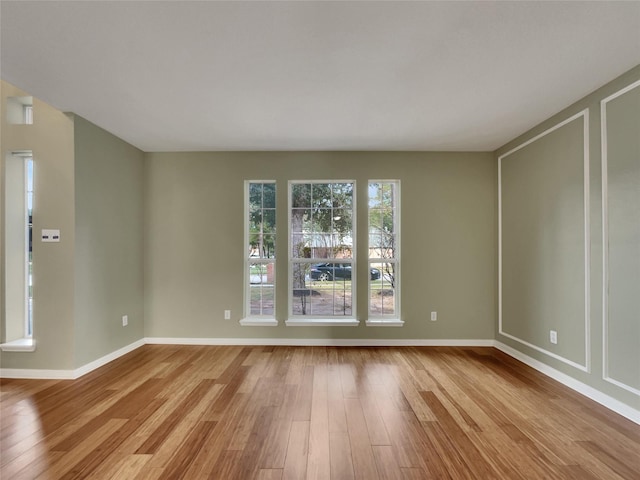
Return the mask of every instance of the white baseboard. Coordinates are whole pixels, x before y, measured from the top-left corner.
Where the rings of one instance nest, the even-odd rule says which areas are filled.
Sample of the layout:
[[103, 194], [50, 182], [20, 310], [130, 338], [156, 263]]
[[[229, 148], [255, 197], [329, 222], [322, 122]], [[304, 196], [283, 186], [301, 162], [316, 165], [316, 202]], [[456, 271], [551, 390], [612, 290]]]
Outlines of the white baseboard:
[[421, 340], [411, 339], [327, 339], [247, 338], [209, 338], [149, 337], [137, 341], [74, 370], [24, 369], [0, 369], [0, 378], [27, 379], [54, 379], [61, 380], [76, 379], [146, 344], [193, 345], [258, 345], [281, 346], [418, 346], [464, 346], [485, 347], [494, 346], [494, 340], [456, 339], [425, 339]]
[[75, 370], [74, 371], [74, 378], [78, 378], [128, 353], [146, 344], [144, 339], [140, 339], [116, 351], [106, 355]]
[[524, 363], [538, 371], [611, 410], [640, 425], [640, 411], [614, 398], [609, 396], [590, 386], [579, 381], [574, 378], [559, 371], [509, 346], [498, 341], [494, 341], [494, 345], [497, 349], [514, 358]]
[[292, 338], [188, 338], [146, 337], [145, 342], [149, 344], [194, 345], [256, 345], [279, 346], [393, 346], [451, 346], [484, 347], [494, 346], [495, 341], [491, 339], [368, 339], [314, 339]]
[[0, 369], [0, 378], [27, 379], [40, 379], [71, 380], [76, 379], [144, 345], [145, 343], [144, 338], [133, 343], [74, 370], [60, 370], [38, 369]]
[[640, 425], [640, 411], [535, 359], [507, 345], [492, 339], [320, 339], [280, 338], [186, 338], [164, 337], [146, 337], [74, 370], [20, 369], [0, 369], [0, 378], [33, 379], [76, 379], [146, 344], [195, 345], [253, 345], [286, 346], [425, 346], [493, 347], [516, 359], [611, 410]]

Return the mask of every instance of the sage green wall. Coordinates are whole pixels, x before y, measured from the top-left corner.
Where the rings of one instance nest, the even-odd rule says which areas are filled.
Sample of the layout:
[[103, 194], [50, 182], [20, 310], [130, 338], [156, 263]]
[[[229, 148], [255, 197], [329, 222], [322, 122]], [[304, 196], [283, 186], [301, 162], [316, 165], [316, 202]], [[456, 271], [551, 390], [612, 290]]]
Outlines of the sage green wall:
[[[20, 97], [29, 95], [3, 80], [1, 86], [2, 105], [1, 120], [2, 131], [0, 144], [3, 177], [0, 182], [4, 189], [4, 163], [8, 153], [19, 150], [32, 150], [34, 162], [34, 237], [33, 248], [34, 336], [37, 345], [36, 352], [0, 352], [0, 362], [3, 368], [46, 369], [72, 369], [74, 364], [74, 257], [75, 245], [74, 216], [75, 212], [74, 189], [73, 120], [68, 116], [35, 98], [33, 99], [34, 125], [16, 125], [7, 122], [6, 107], [7, 97]], [[40, 234], [42, 228], [55, 228], [61, 230], [61, 243], [41, 243]], [[2, 325], [7, 321], [3, 301], [2, 312]], [[0, 277], [4, 278], [4, 254], [2, 265], [3, 271]], [[4, 238], [4, 224], [0, 238]], [[0, 197], [4, 198], [4, 190]]]
[[[502, 180], [503, 248], [503, 331], [530, 343], [535, 348], [501, 334], [496, 325], [496, 339], [640, 411], [640, 395], [604, 379], [603, 364], [603, 229], [600, 101], [640, 79], [640, 65], [631, 70], [496, 151], [497, 158], [588, 108], [589, 196], [587, 207], [589, 223], [589, 295], [585, 298], [584, 288], [585, 268], [578, 263], [584, 249], [583, 212], [579, 204], [583, 181], [583, 170], [578, 166], [583, 150], [582, 122], [581, 118], [524, 147], [516, 154], [506, 156]], [[638, 122], [637, 96], [620, 97], [610, 112], [614, 117], [609, 124], [609, 135], [614, 179], [609, 181], [610, 200], [617, 199], [608, 207], [613, 237], [622, 241], [610, 245], [610, 256], [617, 261], [611, 272], [618, 279], [610, 285], [609, 299], [613, 302], [608, 331], [610, 372], [636, 386], [640, 350], [639, 313], [637, 301], [638, 271], [623, 272], [618, 265], [626, 263], [637, 265], [638, 245], [638, 174], [630, 171], [621, 175], [625, 162], [638, 167]], [[591, 359], [585, 371], [549, 354], [555, 354], [567, 360], [584, 363], [585, 352]], [[620, 195], [629, 189], [636, 204], [620, 202]], [[549, 328], [558, 330], [558, 346], [549, 344]], [[589, 308], [587, 327], [580, 319], [585, 310], [580, 303]], [[588, 342], [587, 352], [580, 346], [586, 338]], [[622, 127], [626, 133], [618, 135]]]
[[[582, 365], [586, 364], [585, 335], [585, 259], [583, 118], [579, 117], [519, 150], [501, 158], [502, 244], [502, 331]], [[557, 345], [550, 344], [549, 330], [557, 330], [559, 341]]]
[[[143, 272], [142, 194], [144, 158], [143, 152], [80, 117], [75, 116], [75, 231], [75, 366], [79, 367], [141, 339], [144, 331], [143, 299], [144, 295]], [[128, 314], [128, 326], [123, 328], [121, 318]]]
[[[145, 337], [248, 338], [325, 338], [492, 339], [496, 316], [497, 212], [495, 161], [491, 153], [309, 152], [220, 152], [216, 153], [150, 153], [145, 157]], [[365, 281], [358, 284], [358, 315], [362, 325], [355, 327], [286, 327], [287, 305], [287, 268], [278, 268], [277, 327], [243, 327], [239, 325], [243, 309], [244, 231], [244, 180], [276, 180], [278, 209], [278, 258], [287, 258], [287, 181], [297, 179], [354, 179], [357, 184], [358, 232], [366, 231], [367, 183], [368, 179], [397, 179], [401, 180], [402, 262], [401, 293], [403, 328], [365, 327], [367, 288]], [[366, 251], [366, 239], [361, 235], [358, 241], [359, 252]], [[438, 311], [438, 322], [429, 321], [429, 311]], [[223, 320], [224, 309], [232, 309], [232, 320]], [[357, 268], [366, 270], [366, 262], [360, 261]]]
[[607, 194], [608, 252], [608, 294], [607, 317], [605, 323], [608, 377], [634, 388], [640, 393], [640, 83], [631, 90], [606, 103]]
[[[34, 161], [34, 240], [33, 244], [34, 334], [37, 349], [33, 352], [2, 352], [0, 359], [2, 368], [57, 370], [72, 370], [113, 352], [142, 338], [144, 315], [142, 195], [144, 153], [79, 117], [66, 115], [34, 97], [34, 125], [13, 125], [6, 121], [6, 98], [28, 94], [2, 81], [2, 185], [4, 190], [4, 164], [8, 153], [18, 150], [32, 150]], [[41, 243], [39, 233], [42, 228], [60, 228], [61, 243]], [[129, 314], [129, 327], [122, 327], [120, 317]], [[3, 305], [2, 325], [5, 330], [8, 320]], [[2, 274], [3, 279], [6, 259], [3, 253]]]

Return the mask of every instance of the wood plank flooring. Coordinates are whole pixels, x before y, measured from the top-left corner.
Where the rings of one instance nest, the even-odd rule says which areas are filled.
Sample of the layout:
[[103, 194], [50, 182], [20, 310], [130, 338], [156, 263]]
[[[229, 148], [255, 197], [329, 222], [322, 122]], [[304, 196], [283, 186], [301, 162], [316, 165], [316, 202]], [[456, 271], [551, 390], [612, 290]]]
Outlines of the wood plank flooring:
[[2, 380], [0, 386], [0, 478], [5, 479], [365, 479], [612, 479], [640, 480], [640, 427], [492, 348], [388, 348], [147, 345], [75, 381]]

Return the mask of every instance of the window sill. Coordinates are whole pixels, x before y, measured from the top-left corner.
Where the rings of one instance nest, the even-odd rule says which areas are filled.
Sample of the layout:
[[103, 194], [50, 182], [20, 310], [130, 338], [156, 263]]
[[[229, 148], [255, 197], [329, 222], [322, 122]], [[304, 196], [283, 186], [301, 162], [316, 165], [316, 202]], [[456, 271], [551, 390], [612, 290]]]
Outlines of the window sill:
[[5, 352], [31, 352], [35, 351], [36, 347], [36, 343], [34, 339], [30, 338], [24, 338], [1, 344], [0, 345], [0, 349]]
[[266, 318], [252, 318], [244, 318], [239, 321], [240, 325], [245, 326], [278, 326], [278, 321], [274, 319]]
[[344, 320], [336, 319], [309, 318], [311, 319], [290, 319], [285, 322], [287, 326], [358, 326], [360, 322], [355, 319], [342, 319]]
[[368, 327], [402, 327], [405, 322], [397, 318], [382, 318], [380, 319], [370, 319], [365, 322]]

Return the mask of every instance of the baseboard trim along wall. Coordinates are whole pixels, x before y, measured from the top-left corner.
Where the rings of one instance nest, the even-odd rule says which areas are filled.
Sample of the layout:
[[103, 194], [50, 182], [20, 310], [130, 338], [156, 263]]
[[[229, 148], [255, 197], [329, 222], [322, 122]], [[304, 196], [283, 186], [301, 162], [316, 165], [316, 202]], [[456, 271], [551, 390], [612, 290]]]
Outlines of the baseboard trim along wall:
[[494, 345], [494, 339], [375, 339], [335, 339], [331, 338], [321, 339], [277, 338], [175, 338], [149, 337], [144, 339], [146, 344], [197, 345], [254, 345], [277, 346], [378, 346], [446, 346], [489, 347]]
[[86, 374], [101, 367], [122, 356], [144, 345], [145, 341], [141, 339], [74, 370], [60, 370], [38, 369], [0, 369], [0, 378], [27, 379], [42, 379], [69, 380], [77, 379]]
[[486, 347], [494, 346], [494, 340], [490, 339], [393, 339], [293, 339], [281, 338], [194, 338], [172, 337], [146, 337], [74, 370], [24, 369], [0, 369], [0, 378], [23, 379], [46, 379], [61, 380], [76, 379], [146, 344], [219, 346], [224, 345], [308, 346], [441, 346]]
[[380, 347], [389, 346], [446, 346], [469, 347], [493, 347], [514, 358], [611, 410], [640, 425], [640, 411], [633, 408], [521, 352], [500, 342], [490, 339], [383, 339], [379, 340], [369, 339], [336, 339], [230, 338], [182, 338], [146, 337], [74, 370], [20, 369], [0, 369], [0, 378], [27, 379], [76, 379], [146, 344], [187, 345], [255, 345], [282, 346], [372, 346]]
[[73, 371], [76, 379], [96, 369], [101, 367], [114, 360], [146, 344], [143, 338], [116, 351], [111, 353], [85, 365]]
[[588, 385], [581, 382], [539, 361], [534, 359], [511, 347], [496, 340], [494, 343], [495, 348], [512, 357], [522, 362], [549, 377], [611, 410], [640, 425], [640, 411], [633, 408], [628, 405], [613, 398]]

